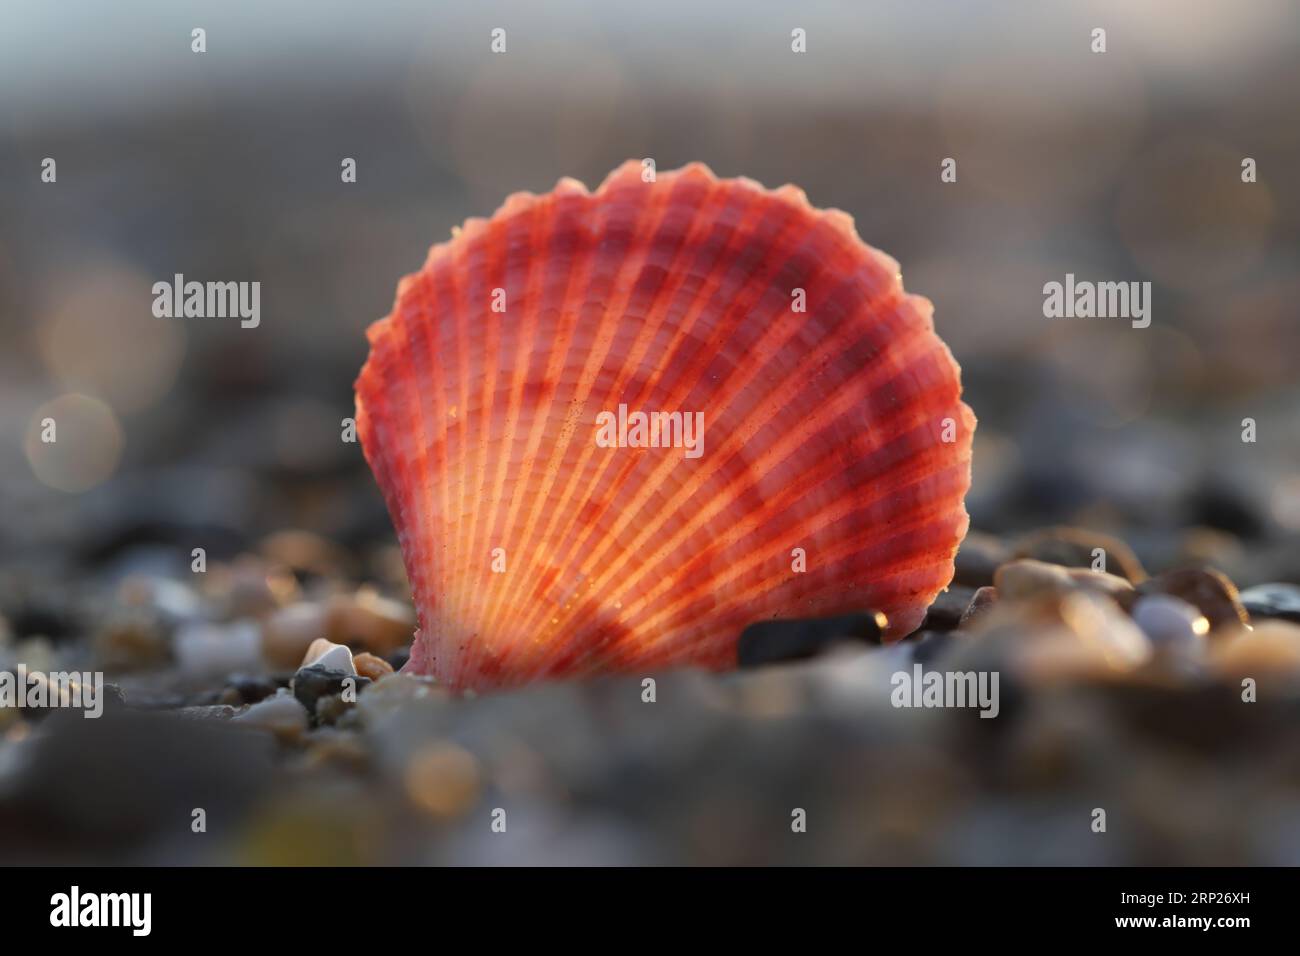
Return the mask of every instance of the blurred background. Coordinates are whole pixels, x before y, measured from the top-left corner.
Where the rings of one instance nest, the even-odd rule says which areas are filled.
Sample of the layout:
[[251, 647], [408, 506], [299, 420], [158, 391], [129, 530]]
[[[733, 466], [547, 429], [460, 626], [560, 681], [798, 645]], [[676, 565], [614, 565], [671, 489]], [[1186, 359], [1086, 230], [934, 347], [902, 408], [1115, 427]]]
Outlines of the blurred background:
[[[929, 2], [385, 2], [5, 2], [0, 15], [0, 606], [12, 658], [59, 661], [89, 640], [164, 705], [219, 706], [147, 677], [153, 637], [103, 632], [105, 607], [121, 606], [124, 583], [151, 581], [139, 603], [181, 619], [208, 600], [258, 619], [268, 608], [366, 585], [385, 600], [406, 600], [390, 523], [357, 445], [339, 441], [370, 323], [388, 312], [397, 281], [468, 216], [491, 214], [513, 190], [547, 191], [563, 175], [595, 185], [627, 157], [653, 157], [661, 171], [700, 159], [721, 175], [801, 185], [815, 205], [849, 211], [863, 239], [899, 259], [907, 288], [934, 300], [937, 329], [962, 365], [967, 401], [979, 415], [971, 527], [1003, 541], [1042, 525], [1078, 525], [1120, 536], [1149, 569], [1209, 560], [1239, 583], [1300, 582], [1300, 188], [1300, 8], [1287, 0], [1058, 4]], [[504, 730], [548, 709], [579, 723], [606, 690], [543, 690], [486, 714], [483, 751], [438, 724], [414, 771], [398, 759], [399, 805], [441, 835], [397, 852], [386, 832], [353, 832], [383, 789], [354, 783], [340, 804], [313, 784], [311, 810], [264, 809], [287, 791], [248, 770], [258, 761], [240, 750], [204, 786], [240, 807], [219, 853], [158, 832], [180, 777], [149, 783], [157, 809], [92, 821], [84, 807], [41, 804], [86, 746], [80, 725], [42, 751], [40, 784], [10, 768], [17, 789], [0, 808], [0, 834], [27, 833], [34, 805], [71, 840], [0, 841], [23, 858], [277, 862], [496, 861], [492, 850], [437, 829], [502, 785], [493, 760], [525, 791], [542, 741], [518, 742]], [[918, 789], [883, 795], [887, 831], [857, 844], [756, 852], [742, 813], [727, 832], [701, 836], [695, 810], [672, 819], [679, 842], [627, 821], [673, 791], [660, 776], [593, 784], [595, 753], [628, 770], [634, 744], [606, 739], [581, 752], [579, 731], [561, 730], [564, 796], [530, 803], [537, 841], [503, 861], [560, 862], [558, 844], [589, 862], [1013, 862], [1013, 844], [1038, 861], [1258, 862], [1272, 852], [1300, 855], [1300, 832], [1283, 841], [1236, 834], [1194, 849], [1177, 834], [1119, 852], [1046, 839], [999, 802], [958, 818], [959, 836], [922, 850], [906, 816], [917, 790], [966, 787], [928, 750], [905, 757]], [[151, 285], [173, 277], [261, 282], [261, 323], [153, 317]], [[1043, 285], [1069, 274], [1093, 281], [1151, 281], [1153, 322], [1043, 318]], [[725, 801], [752, 774], [773, 796], [808, 778], [829, 801], [836, 755], [810, 769], [797, 733], [830, 718], [804, 713], [776, 735], [800, 757], [784, 769], [744, 757], [707, 800]], [[97, 769], [108, 780], [152, 754], [220, 747], [205, 723], [146, 723]], [[190, 549], [202, 542], [218, 573], [205, 594], [189, 594]], [[729, 713], [721, 741], [751, 739], [744, 702]], [[590, 798], [575, 840], [560, 816]], [[58, 418], [59, 443], [39, 442], [40, 420]], [[791, 53], [791, 29], [807, 30], [807, 54]], [[957, 159], [957, 183], [940, 182], [943, 158]], [[344, 157], [357, 160], [357, 182], [339, 181]], [[488, 50], [495, 27], [506, 29], [507, 53]], [[691, 767], [717, 767], [715, 740]], [[206, 29], [207, 53], [191, 52], [193, 28]], [[340, 839], [316, 840], [312, 812]], [[1091, 52], [1093, 28], [1106, 29], [1106, 53]], [[1244, 158], [1256, 160], [1258, 182], [1241, 182]], [[660, 757], [695, 752], [664, 738]], [[57, 182], [41, 181], [44, 158], [57, 161]], [[1245, 417], [1257, 422], [1257, 442], [1240, 440]]]

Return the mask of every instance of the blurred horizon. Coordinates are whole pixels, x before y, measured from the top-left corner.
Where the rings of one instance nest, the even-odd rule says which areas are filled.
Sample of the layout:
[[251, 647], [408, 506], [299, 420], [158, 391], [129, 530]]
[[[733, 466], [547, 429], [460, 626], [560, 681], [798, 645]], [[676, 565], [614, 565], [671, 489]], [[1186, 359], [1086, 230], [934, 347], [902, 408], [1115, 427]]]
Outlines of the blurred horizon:
[[[387, 83], [396, 72], [428, 66], [453, 76], [483, 66], [482, 51], [468, 40], [499, 26], [514, 34], [511, 56], [553, 83], [592, 64], [616, 65], [638, 96], [677, 96], [685, 90], [722, 86], [726, 70], [746, 70], [746, 88], [767, 98], [815, 92], [821, 105], [874, 103], [913, 107], [929, 97], [937, 75], [965, 63], [1038, 56], [1068, 74], [1084, 66], [1088, 49], [1074, 40], [1095, 26], [1107, 28], [1117, 39], [1107, 56], [1137, 66], [1159, 91], [1207, 102], [1248, 92], [1260, 79], [1295, 80], [1294, 42], [1300, 11], [1285, 0], [1256, 0], [1246, 18], [1232, 5], [1206, 0], [1164, 0], [1136, 5], [1114, 0], [1096, 0], [1056, 9], [1028, 3], [967, 4], [814, 0], [792, 9], [776, 0], [730, 0], [702, 5], [676, 0], [650, 4], [558, 0], [543, 6], [519, 0], [464, 5], [398, 0], [368, 6], [363, 15], [342, 0], [186, 4], [183, 8], [163, 0], [136, 0], [126, 9], [103, 0], [73, 0], [58, 4], [13, 0], [4, 15], [6, 56], [0, 60], [0, 105], [9, 135], [91, 115], [159, 109], [220, 88], [255, 93], [270, 73], [282, 89], [299, 83], [319, 91]], [[790, 58], [770, 58], [761, 71], [748, 70], [754, 55], [784, 54], [792, 27], [807, 29], [815, 71]], [[191, 71], [186, 39], [192, 27], [206, 28], [214, 55]], [[1088, 84], [1067, 84], [1060, 91], [1072, 99], [1089, 100]], [[325, 56], [336, 57], [335, 70], [302, 72], [300, 65], [320, 66]]]
[[[594, 187], [624, 159], [651, 156], [662, 170], [694, 160], [774, 187], [794, 181], [817, 207], [847, 210], [864, 240], [899, 260], [907, 288], [934, 301], [936, 328], [962, 364], [966, 398], [980, 419], [970, 508], [975, 526], [1002, 531], [1045, 521], [1175, 525], [1203, 520], [1183, 499], [1203, 483], [1248, 497], [1294, 533], [1300, 397], [1292, 358], [1300, 352], [1300, 195], [1287, 171], [1300, 165], [1300, 7], [1264, 1], [1243, 17], [1231, 4], [1091, 3], [1060, 9], [1024, 4], [654, 4], [388, 4], [362, 12], [341, 3], [202, 4], [180, 8], [152, 0], [125, 8], [104, 3], [8, 4], [0, 50], [0, 382], [0, 493], [8, 519], [0, 559], [57, 560], [71, 547], [110, 548], [131, 499], [144, 521], [157, 501], [177, 500], [171, 520], [228, 524], [234, 541], [304, 523], [360, 541], [391, 533], [358, 448], [338, 442], [339, 419], [351, 413], [351, 384], [366, 355], [365, 327], [388, 311], [398, 280], [467, 217], [489, 215], [515, 190], [546, 191], [566, 175]], [[261, 281], [263, 320], [256, 330], [211, 320], [154, 320], [150, 286], [179, 272], [193, 279]], [[1070, 274], [1093, 281], [1152, 281], [1155, 321], [1143, 331], [1115, 321], [1044, 319], [1042, 286]], [[105, 441], [94, 461], [62, 463], [78, 474], [43, 477], [21, 451], [47, 403], [62, 401]], [[1260, 423], [1249, 461], [1228, 455], [1247, 415]], [[1239, 165], [1247, 155], [1258, 163], [1258, 183], [1242, 184]], [[341, 158], [357, 159], [357, 183], [340, 183]], [[507, 53], [489, 52], [490, 30], [507, 29]], [[807, 30], [808, 53], [790, 53], [792, 28]], [[939, 181], [942, 158], [958, 160], [958, 182]], [[190, 28], [206, 29], [207, 53], [190, 52]], [[1092, 27], [1107, 29], [1107, 52], [1090, 52]], [[326, 491], [347, 503], [344, 517], [319, 504]], [[57, 183], [40, 181], [43, 158], [57, 159]]]

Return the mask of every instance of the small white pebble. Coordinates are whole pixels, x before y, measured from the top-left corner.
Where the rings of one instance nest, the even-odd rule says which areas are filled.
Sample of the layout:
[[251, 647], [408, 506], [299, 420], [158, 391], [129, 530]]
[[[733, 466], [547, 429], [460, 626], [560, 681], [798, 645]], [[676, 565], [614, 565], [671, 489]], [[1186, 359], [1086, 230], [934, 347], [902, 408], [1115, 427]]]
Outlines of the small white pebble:
[[1199, 652], [1210, 627], [1208, 621], [1197, 608], [1182, 600], [1172, 596], [1156, 594], [1144, 597], [1137, 601], [1131, 613], [1134, 621], [1158, 648], [1176, 652]]
[[326, 649], [304, 661], [303, 666], [319, 666], [331, 671], [341, 672], [346, 674], [355, 676], [357, 673], [352, 653], [349, 647], [339, 644], [330, 644]]

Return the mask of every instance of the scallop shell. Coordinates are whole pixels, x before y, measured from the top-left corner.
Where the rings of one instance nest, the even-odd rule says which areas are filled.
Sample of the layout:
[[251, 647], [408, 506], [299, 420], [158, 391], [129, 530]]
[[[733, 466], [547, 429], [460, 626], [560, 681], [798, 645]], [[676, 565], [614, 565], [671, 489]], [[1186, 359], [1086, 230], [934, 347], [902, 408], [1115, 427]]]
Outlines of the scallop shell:
[[[749, 179], [719, 180], [701, 163], [644, 180], [640, 163], [629, 160], [592, 193], [568, 178], [547, 195], [513, 194], [490, 220], [471, 219], [399, 285], [393, 313], [369, 327], [370, 355], [355, 385], [358, 432], [397, 531], [420, 620], [407, 671], [431, 675], [454, 688], [492, 689], [536, 680], [693, 665], [719, 670], [735, 666], [740, 631], [757, 620], [824, 616], [868, 608], [886, 613], [890, 638], [908, 634], [953, 575], [953, 556], [965, 532], [974, 416], [960, 400], [959, 368], [933, 330], [931, 302], [903, 291], [897, 262], [859, 240], [846, 213], [815, 210], [793, 185], [770, 192]], [[660, 447], [639, 446], [635, 413], [682, 413], [681, 428], [660, 430]], [[684, 427], [703, 423], [698, 457]]]

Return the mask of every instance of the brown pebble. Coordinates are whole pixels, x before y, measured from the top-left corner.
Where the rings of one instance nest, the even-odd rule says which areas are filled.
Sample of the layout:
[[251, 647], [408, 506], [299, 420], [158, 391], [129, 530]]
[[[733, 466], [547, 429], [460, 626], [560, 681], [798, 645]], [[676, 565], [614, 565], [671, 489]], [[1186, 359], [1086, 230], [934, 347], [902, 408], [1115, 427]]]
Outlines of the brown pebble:
[[1014, 600], [1067, 591], [1074, 587], [1064, 567], [1036, 560], [1023, 559], [1008, 562], [999, 567], [994, 574], [994, 584], [1001, 597]]
[[1110, 573], [1081, 568], [1067, 568], [1066, 572], [1072, 583], [1084, 589], [1104, 594], [1116, 600], [1123, 601], [1134, 593], [1134, 586], [1126, 579]]
[[324, 728], [309, 738], [307, 752], [304, 757], [302, 766], [306, 769], [313, 769], [334, 765], [356, 770], [364, 769], [368, 765], [371, 755], [364, 743], [356, 734], [332, 728]]
[[376, 681], [385, 676], [394, 673], [394, 667], [387, 661], [368, 652], [363, 652], [354, 656], [353, 660], [358, 674], [371, 680]]
[[1227, 576], [1214, 569], [1189, 568], [1165, 572], [1143, 583], [1138, 589], [1142, 595], [1159, 593], [1177, 597], [1198, 608], [1208, 620], [1212, 631], [1224, 630], [1250, 624], [1250, 616], [1241, 603], [1237, 588]]
[[1264, 673], [1286, 673], [1300, 678], [1300, 626], [1289, 622], [1269, 620], [1257, 624], [1253, 630], [1242, 628], [1226, 633], [1212, 644], [1211, 655], [1212, 668], [1223, 677], [1234, 679], [1259, 676]]
[[262, 625], [262, 655], [264, 660], [274, 668], [292, 670], [298, 667], [312, 643], [323, 636], [326, 625], [326, 616], [324, 608], [317, 604], [302, 602], [279, 609], [271, 614]]
[[405, 772], [406, 791], [413, 804], [438, 819], [452, 819], [462, 816], [472, 808], [480, 793], [482, 772], [478, 759], [470, 752], [450, 743], [435, 743], [425, 747], [412, 756]]
[[383, 656], [411, 642], [415, 626], [413, 609], [407, 604], [382, 597], [369, 588], [361, 588], [352, 596], [337, 596], [329, 602], [327, 613], [327, 635], [333, 642], [362, 648]]
[[1029, 558], [1070, 567], [1092, 569], [1095, 561], [1094, 550], [1099, 549], [1105, 552], [1105, 571], [1125, 578], [1135, 584], [1147, 579], [1147, 575], [1136, 555], [1128, 544], [1113, 536], [1081, 528], [1057, 526], [1030, 533], [1017, 540], [1012, 546], [1012, 556], [1016, 558]]
[[202, 588], [207, 597], [221, 606], [224, 615], [229, 618], [260, 617], [271, 614], [296, 599], [299, 592], [298, 584], [291, 571], [286, 567], [269, 564], [256, 555], [240, 554], [228, 564], [214, 564], [202, 578]]
[[94, 637], [95, 654], [104, 669], [114, 671], [128, 671], [155, 667], [168, 661], [171, 656], [171, 646], [166, 633], [156, 615], [144, 609], [131, 609], [113, 615]]
[[259, 550], [271, 561], [285, 566], [296, 572], [325, 578], [341, 576], [352, 572], [354, 563], [345, 549], [317, 534], [303, 530], [291, 529], [273, 533], [261, 540]]
[[1108, 573], [1077, 568], [1070, 568], [1034, 559], [1025, 558], [1008, 562], [1000, 567], [995, 574], [994, 583], [1001, 597], [1009, 599], [1026, 598], [1044, 594], [1086, 590], [1117, 598], [1132, 590], [1132, 585], [1122, 578]]
[[302, 667], [309, 666], [337, 645], [322, 636], [312, 641], [303, 655], [297, 666]]
[[978, 589], [972, 597], [958, 624], [958, 629], [962, 630], [967, 629], [985, 613], [996, 604], [999, 598], [999, 593], [997, 588], [993, 586], [986, 586]]
[[969, 640], [956, 642], [952, 657], [945, 660], [949, 670], [1006, 670], [1031, 682], [1109, 676], [1126, 673], [1145, 662], [1152, 655], [1149, 641], [1108, 596], [1080, 589], [1044, 593], [1012, 601], [999, 589], [1002, 598], [977, 619]]
[[236, 689], [232, 687], [226, 687], [222, 691], [218, 698], [217, 703], [221, 705], [236, 707], [242, 706], [245, 702], [241, 693]]

